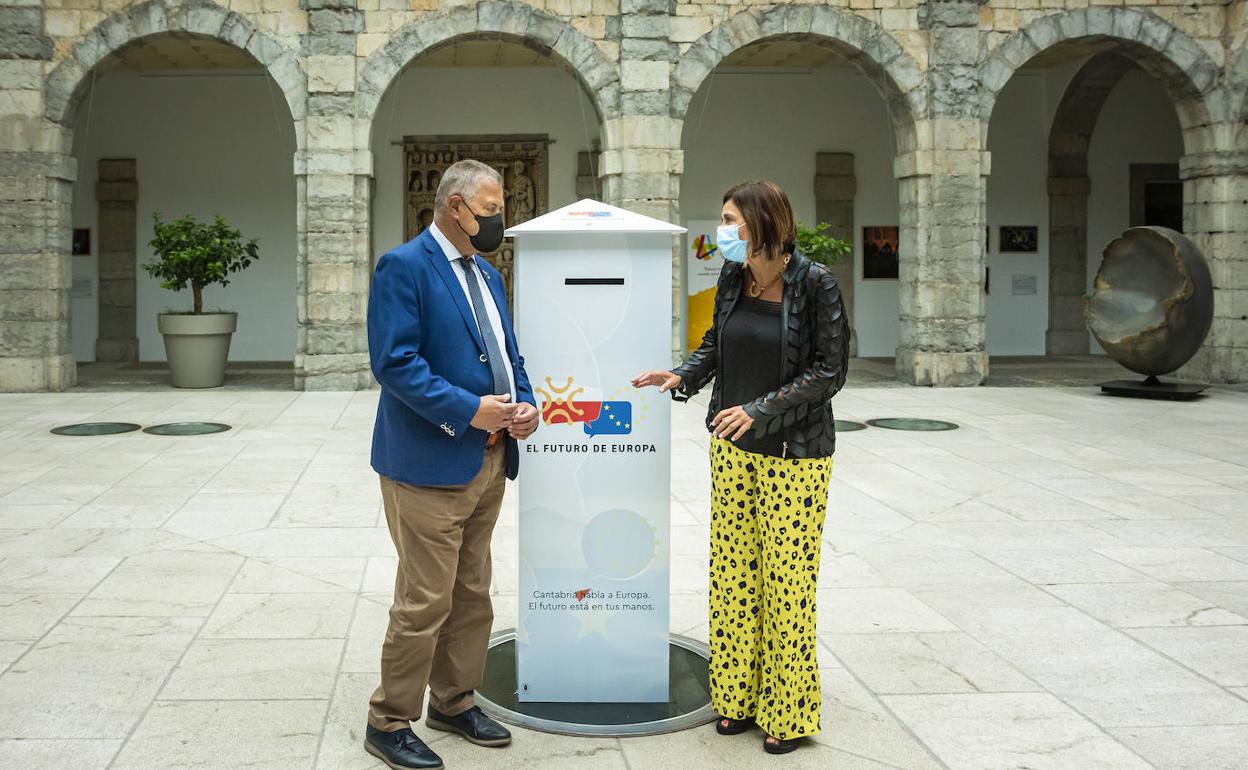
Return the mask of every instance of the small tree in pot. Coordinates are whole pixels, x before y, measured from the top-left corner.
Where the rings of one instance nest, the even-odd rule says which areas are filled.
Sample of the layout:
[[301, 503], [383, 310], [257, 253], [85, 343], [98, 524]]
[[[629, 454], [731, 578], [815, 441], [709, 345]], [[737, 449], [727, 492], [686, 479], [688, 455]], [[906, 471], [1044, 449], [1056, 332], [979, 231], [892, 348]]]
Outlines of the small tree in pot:
[[838, 239], [828, 234], [831, 226], [825, 222], [819, 222], [813, 229], [798, 221], [796, 229], [796, 244], [798, 249], [811, 260], [829, 266], [852, 253], [852, 245], [849, 241]]
[[157, 260], [142, 266], [148, 274], [160, 280], [163, 288], [178, 291], [190, 287], [193, 293], [193, 310], [189, 313], [166, 313], [158, 316], [159, 329], [164, 337], [172, 383], [175, 387], [198, 388], [221, 386], [224, 382], [225, 370], [231, 336], [237, 325], [237, 314], [230, 312], [203, 313], [203, 287], [214, 284], [229, 285], [229, 276], [244, 269], [259, 258], [257, 240], [244, 241], [239, 231], [230, 227], [218, 213], [211, 223], [202, 223], [189, 214], [166, 224], [157, 211], [154, 215], [154, 237], [149, 243]]

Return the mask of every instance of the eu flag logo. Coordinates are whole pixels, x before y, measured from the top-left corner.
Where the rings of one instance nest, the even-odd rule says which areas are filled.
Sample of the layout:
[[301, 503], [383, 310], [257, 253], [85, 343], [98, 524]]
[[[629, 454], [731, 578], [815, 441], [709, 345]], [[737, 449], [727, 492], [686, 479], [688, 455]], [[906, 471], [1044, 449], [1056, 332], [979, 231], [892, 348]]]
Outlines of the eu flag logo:
[[601, 435], [626, 435], [632, 432], [632, 404], [627, 401], [604, 401], [597, 418], [585, 424], [584, 429], [585, 434], [590, 436]]

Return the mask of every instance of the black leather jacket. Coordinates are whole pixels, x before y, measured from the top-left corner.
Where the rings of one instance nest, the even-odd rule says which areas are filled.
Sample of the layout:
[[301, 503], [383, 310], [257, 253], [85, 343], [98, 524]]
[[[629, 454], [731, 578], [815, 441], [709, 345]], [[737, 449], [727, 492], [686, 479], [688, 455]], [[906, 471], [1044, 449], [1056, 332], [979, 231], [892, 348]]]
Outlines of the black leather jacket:
[[[783, 275], [782, 322], [784, 343], [773, 365], [779, 366], [785, 385], [742, 406], [754, 420], [753, 429], [758, 436], [781, 433], [785, 458], [818, 458], [832, 455], [835, 449], [835, 422], [830, 400], [846, 383], [849, 337], [842, 299], [836, 279], [827, 268], [795, 252]], [[682, 384], [672, 392], [674, 400], [686, 401], [715, 379], [707, 420], [708, 430], [716, 413], [729, 406], [721, 404], [720, 371], [720, 334], [743, 289], [744, 265], [726, 261], [719, 278], [712, 326], [697, 349], [674, 372], [682, 377]], [[770, 364], [759, 360], [759, 366]]]

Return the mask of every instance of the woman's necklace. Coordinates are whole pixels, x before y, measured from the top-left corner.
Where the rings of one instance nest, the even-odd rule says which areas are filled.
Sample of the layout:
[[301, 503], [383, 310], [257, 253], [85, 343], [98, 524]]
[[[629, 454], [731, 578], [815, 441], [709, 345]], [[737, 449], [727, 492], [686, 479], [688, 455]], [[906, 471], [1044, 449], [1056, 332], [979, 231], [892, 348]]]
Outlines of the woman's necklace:
[[768, 291], [778, 282], [789, 262], [790, 257], [786, 254], [781, 270], [769, 281], [764, 285], [758, 283], [754, 276], [754, 271], [751, 267], [750, 274], [750, 286], [746, 292], [753, 298], [758, 298]]

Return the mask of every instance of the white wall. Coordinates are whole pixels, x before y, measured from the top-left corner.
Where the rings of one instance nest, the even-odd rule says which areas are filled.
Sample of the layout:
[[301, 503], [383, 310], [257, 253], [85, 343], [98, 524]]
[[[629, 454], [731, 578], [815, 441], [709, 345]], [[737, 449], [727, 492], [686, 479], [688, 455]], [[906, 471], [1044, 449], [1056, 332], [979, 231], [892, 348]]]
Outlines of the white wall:
[[777, 183], [787, 192], [799, 220], [814, 225], [815, 207], [813, 186], [817, 152], [854, 153], [857, 190], [853, 228], [855, 248], [854, 319], [861, 357], [894, 356], [898, 338], [898, 294], [896, 281], [861, 281], [861, 227], [898, 224], [898, 193], [893, 171], [892, 127], [885, 103], [873, 86], [856, 71], [837, 68], [819, 68], [808, 74], [779, 71], [775, 73], [714, 73], [696, 94], [686, 116], [682, 145], [685, 152], [685, 174], [682, 180], [680, 207], [682, 224], [699, 219], [718, 219], [723, 192], [736, 183], [762, 177]]
[[1099, 268], [1103, 250], [1111, 241], [1129, 227], [1129, 166], [1134, 163], [1177, 163], [1183, 151], [1182, 133], [1173, 105], [1160, 84], [1144, 72], [1133, 69], [1126, 74], [1110, 94], [1092, 135], [1089, 150], [1089, 173], [1091, 178], [1087, 250], [1088, 258], [1088, 287]]
[[[1018, 73], [1000, 93], [989, 125], [988, 148], [991, 154], [991, 173], [987, 185], [987, 221], [991, 234], [987, 256], [991, 285], [987, 301], [987, 345], [990, 355], [1044, 355], [1048, 308], [1048, 130], [1068, 74], [1045, 71]], [[999, 252], [999, 226], [1029, 225], [1038, 227], [1038, 252], [1024, 254]], [[1037, 284], [1036, 295], [1012, 295], [1014, 275], [1035, 275]]]
[[374, 257], [403, 243], [403, 155], [400, 143], [405, 135], [546, 134], [555, 141], [549, 148], [549, 211], [575, 201], [576, 153], [592, 150], [592, 141], [600, 136], [598, 118], [580, 83], [560, 67], [475, 68], [408, 67], [386, 93], [376, 111], [372, 136], [376, 198], [374, 209]]
[[259, 73], [164, 74], [115, 71], [99, 76], [94, 95], [83, 100], [75, 122], [75, 155], [80, 163], [72, 207], [74, 227], [91, 227], [93, 257], [74, 259], [74, 275], [92, 279], [92, 298], [75, 300], [72, 309], [73, 350], [78, 361], [93, 361], [98, 319], [97, 258], [100, 238], [95, 190], [99, 158], [135, 158], [137, 169], [137, 328], [141, 360], [165, 360], [163, 341], [157, 332], [156, 315], [167, 309], [190, 310], [191, 291], [176, 293], [163, 289], [138, 266], [151, 260], [152, 213], [159, 210], [166, 221], [188, 213], [207, 220], [219, 212], [247, 238], [259, 239], [260, 260], [232, 278], [229, 287], [209, 287], [204, 292], [205, 308], [238, 311], [240, 324], [231, 345], [230, 360], [293, 360], [296, 343], [296, 206], [293, 170], [294, 133], [284, 97], [267, 76]]
[[[1048, 134], [1053, 117], [1071, 78], [1084, 62], [1079, 60], [1041, 71], [1017, 73], [999, 96], [991, 121], [988, 140], [993, 170], [988, 182], [987, 215], [992, 234], [988, 263], [991, 269], [992, 287], [987, 303], [988, 352], [994, 355], [1044, 355], [1048, 314]], [[1183, 150], [1176, 113], [1162, 86], [1142, 71], [1132, 70], [1117, 84], [1104, 105], [1093, 134], [1089, 151], [1090, 195], [1088, 205], [1088, 290], [1099, 266], [1102, 249], [1129, 225], [1129, 168], [1132, 163], [1175, 163]], [[999, 253], [999, 225], [1036, 225], [1039, 229], [1039, 251], [1033, 255]], [[1012, 296], [1011, 279], [1015, 275], [1038, 275], [1038, 290], [1035, 296]], [[1100, 352], [1100, 347], [1092, 340], [1092, 352]]]

